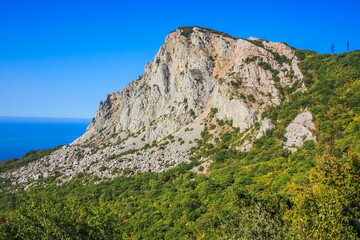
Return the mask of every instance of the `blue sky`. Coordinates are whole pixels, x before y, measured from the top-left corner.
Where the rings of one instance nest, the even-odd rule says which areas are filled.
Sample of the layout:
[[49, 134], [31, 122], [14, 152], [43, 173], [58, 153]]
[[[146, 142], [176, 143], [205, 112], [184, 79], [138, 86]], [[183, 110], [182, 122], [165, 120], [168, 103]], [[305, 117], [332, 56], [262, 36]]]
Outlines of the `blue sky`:
[[151, 61], [169, 32], [181, 26], [191, 26], [195, 25], [215, 29], [238, 37], [247, 38], [252, 36], [274, 41], [286, 42], [294, 47], [314, 50], [321, 53], [329, 53], [331, 42], [335, 44], [337, 54], [346, 51], [346, 40], [350, 41], [352, 50], [360, 48], [360, 2], [355, 0], [335, 1], [210, 1], [134, 1], [80, 0], [56, 0], [36, 1], [3, 0], [0, 4], [0, 116], [84, 117], [88, 118], [93, 116], [100, 101], [104, 99], [107, 93], [122, 89], [126, 84], [142, 75], [145, 63]]

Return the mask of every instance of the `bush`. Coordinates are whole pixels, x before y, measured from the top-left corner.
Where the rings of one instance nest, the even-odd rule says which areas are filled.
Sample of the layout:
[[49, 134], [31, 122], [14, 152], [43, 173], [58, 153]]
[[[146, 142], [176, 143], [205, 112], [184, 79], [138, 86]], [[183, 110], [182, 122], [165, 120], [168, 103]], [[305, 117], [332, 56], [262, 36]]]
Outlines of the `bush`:
[[181, 35], [187, 38], [188, 37], [193, 33], [193, 28], [195, 27], [190, 26], [188, 27], [182, 27], [178, 28], [182, 31], [181, 34]]
[[101, 166], [99, 169], [100, 172], [102, 172], [108, 169], [109, 168], [105, 166]]

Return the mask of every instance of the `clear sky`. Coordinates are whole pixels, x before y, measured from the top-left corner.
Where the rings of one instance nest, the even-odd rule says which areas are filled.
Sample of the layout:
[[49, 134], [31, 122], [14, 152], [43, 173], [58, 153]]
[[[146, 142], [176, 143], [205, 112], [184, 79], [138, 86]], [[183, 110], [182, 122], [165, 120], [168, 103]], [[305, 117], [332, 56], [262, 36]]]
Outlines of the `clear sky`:
[[227, 0], [187, 1], [155, 1], [59, 0], [2, 0], [0, 4], [0, 116], [88, 117], [93, 117], [100, 101], [104, 99], [106, 94], [113, 91], [121, 90], [126, 84], [142, 75], [145, 63], [151, 61], [169, 32], [181, 26], [201, 26], [228, 33], [236, 37], [248, 38], [252, 36], [269, 40], [285, 42], [297, 48], [310, 49], [322, 53], [329, 53], [331, 43], [335, 44], [337, 54], [346, 51], [346, 42], [350, 40], [351, 50], [360, 49], [360, 4], [358, 0], [328, 1], [317, 0], [291, 1], [231, 1]]

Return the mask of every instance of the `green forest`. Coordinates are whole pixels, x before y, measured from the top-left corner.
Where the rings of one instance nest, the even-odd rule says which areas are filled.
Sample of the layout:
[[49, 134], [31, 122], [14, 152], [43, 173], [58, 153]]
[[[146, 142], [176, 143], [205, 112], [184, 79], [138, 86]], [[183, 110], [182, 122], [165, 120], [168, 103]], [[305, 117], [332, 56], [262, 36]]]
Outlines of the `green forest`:
[[[360, 51], [332, 55], [303, 50], [296, 50], [307, 91], [296, 91], [295, 87], [282, 89], [286, 101], [265, 111], [262, 115], [271, 119], [275, 127], [253, 143], [253, 148], [248, 152], [239, 152], [233, 146], [243, 135], [228, 123], [214, 120], [216, 108], [209, 115], [202, 136], [192, 150], [194, 153], [190, 164], [183, 164], [162, 173], [137, 173], [128, 177], [120, 177], [94, 184], [96, 177], [80, 173], [75, 179], [58, 186], [54, 178], [42, 179], [43, 184], [25, 191], [19, 189], [3, 190], [10, 185], [4, 178], [0, 184], [0, 239], [191, 239], [360, 239]], [[286, 126], [304, 109], [312, 111], [316, 128], [316, 142], [307, 141], [295, 153], [283, 148], [283, 138]], [[5, 162], [0, 164], [0, 172], [15, 168], [41, 157], [48, 152], [34, 151], [15, 163]], [[213, 159], [208, 174], [196, 174], [192, 169], [200, 164], [203, 157]], [[222, 132], [215, 145], [212, 133], [214, 121]]]

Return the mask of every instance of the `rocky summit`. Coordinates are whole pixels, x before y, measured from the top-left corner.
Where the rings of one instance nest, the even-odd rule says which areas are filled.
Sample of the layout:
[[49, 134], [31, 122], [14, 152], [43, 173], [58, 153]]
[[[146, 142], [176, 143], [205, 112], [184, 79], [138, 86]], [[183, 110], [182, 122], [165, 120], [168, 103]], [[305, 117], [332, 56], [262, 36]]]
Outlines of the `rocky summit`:
[[[244, 39], [236, 38], [224, 33], [198, 27], [182, 27], [169, 34], [152, 62], [146, 64], [144, 74], [129, 84], [121, 91], [108, 94], [105, 100], [101, 102], [94, 118], [84, 134], [72, 143], [59, 149], [44, 157], [13, 171], [2, 173], [0, 177], [8, 179], [14, 184], [23, 183], [26, 188], [37, 182], [33, 180], [55, 176], [60, 184], [74, 178], [79, 172], [98, 176], [99, 180], [124, 175], [128, 176], [137, 172], [162, 172], [183, 162], [190, 162], [196, 143], [200, 141], [207, 122], [225, 122], [231, 128], [237, 129], [244, 137], [232, 146], [239, 151], [250, 151], [254, 141], [262, 137], [266, 132], [274, 127], [274, 123], [268, 118], [262, 116], [263, 112], [288, 100], [284, 93], [284, 89], [302, 92], [306, 91], [302, 73], [298, 66], [299, 60], [295, 54], [295, 49], [284, 43], [277, 43], [255, 38]], [[301, 108], [301, 113], [287, 126], [283, 147], [295, 152], [306, 140], [316, 140], [314, 133], [315, 129], [311, 111]], [[210, 159], [202, 158], [202, 166], [208, 167]], [[213, 129], [215, 135], [217, 127], [215, 123]], [[211, 120], [210, 116], [218, 120]]]

